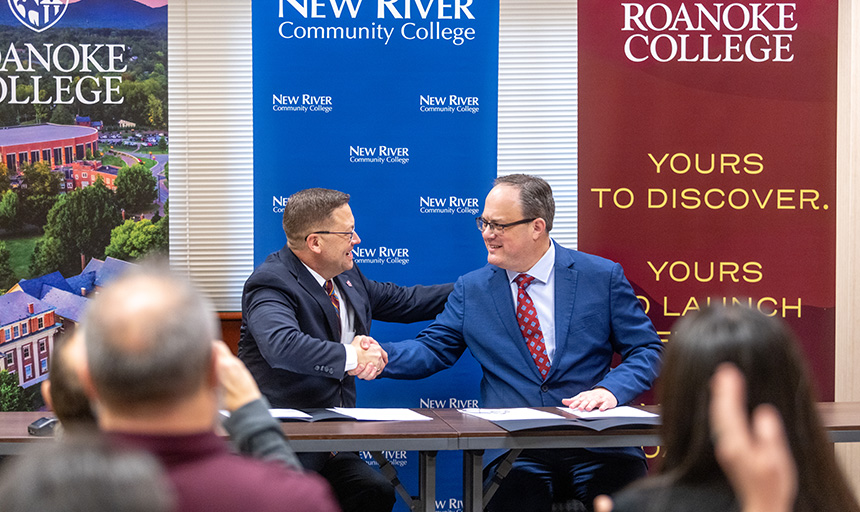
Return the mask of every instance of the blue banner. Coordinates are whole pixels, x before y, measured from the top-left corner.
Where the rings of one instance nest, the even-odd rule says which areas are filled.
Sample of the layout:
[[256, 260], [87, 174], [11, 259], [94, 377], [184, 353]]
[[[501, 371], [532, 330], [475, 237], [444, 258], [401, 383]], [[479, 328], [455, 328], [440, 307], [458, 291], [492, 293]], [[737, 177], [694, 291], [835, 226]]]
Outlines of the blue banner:
[[[254, 97], [254, 257], [256, 265], [283, 245], [282, 208], [287, 196], [308, 187], [332, 188], [349, 193], [361, 244], [354, 248], [354, 260], [369, 278], [406, 285], [447, 282], [486, 263], [486, 251], [473, 219], [482, 212], [484, 198], [496, 176], [498, 51], [498, 3], [469, 0], [259, 0], [252, 2]], [[358, 406], [427, 407], [476, 406], [481, 369], [468, 354], [453, 368], [425, 380], [361, 382], [358, 391]], [[462, 509], [459, 457], [440, 457], [436, 510], [450, 512]], [[415, 336], [423, 325], [373, 323], [372, 337], [386, 342]], [[412, 492], [416, 492], [417, 454], [393, 452], [389, 456]], [[397, 510], [408, 510], [398, 498]]]

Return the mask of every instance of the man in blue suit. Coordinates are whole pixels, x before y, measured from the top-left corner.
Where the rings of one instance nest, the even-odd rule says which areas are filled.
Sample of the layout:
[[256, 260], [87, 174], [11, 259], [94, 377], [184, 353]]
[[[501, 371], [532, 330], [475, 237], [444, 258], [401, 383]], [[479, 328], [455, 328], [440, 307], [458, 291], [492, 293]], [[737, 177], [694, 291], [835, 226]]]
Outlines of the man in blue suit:
[[[550, 186], [542, 179], [524, 174], [499, 177], [486, 199], [483, 215], [477, 219], [488, 253], [488, 265], [459, 278], [443, 312], [416, 339], [382, 345], [390, 357], [381, 377], [418, 379], [452, 366], [467, 347], [482, 367], [481, 403], [484, 408], [568, 405], [583, 410], [605, 410], [629, 402], [650, 387], [657, 374], [663, 345], [618, 263], [558, 246], [550, 237], [555, 207]], [[488, 511], [549, 511], [553, 502], [576, 498], [590, 509], [595, 496], [612, 493], [647, 472], [643, 450], [634, 447], [615, 449], [526, 450], [522, 453], [488, 505]], [[619, 366], [610, 368], [614, 352], [622, 357]]]
[[[367, 279], [353, 262], [352, 248], [361, 241], [355, 230], [355, 220], [348, 203], [350, 195], [334, 190], [313, 188], [295, 192], [285, 205], [283, 223], [288, 243], [279, 251], [270, 254], [248, 279], [243, 290], [241, 336], [238, 353], [257, 381], [261, 391], [274, 408], [303, 408], [356, 407], [355, 377], [372, 378], [384, 367], [388, 355], [368, 336], [372, 319], [403, 323], [431, 319], [442, 310], [452, 284], [404, 287]], [[366, 464], [355, 452], [304, 453], [298, 455], [304, 466], [320, 473], [330, 482], [344, 511], [390, 511], [395, 501], [393, 486], [377, 471]]]

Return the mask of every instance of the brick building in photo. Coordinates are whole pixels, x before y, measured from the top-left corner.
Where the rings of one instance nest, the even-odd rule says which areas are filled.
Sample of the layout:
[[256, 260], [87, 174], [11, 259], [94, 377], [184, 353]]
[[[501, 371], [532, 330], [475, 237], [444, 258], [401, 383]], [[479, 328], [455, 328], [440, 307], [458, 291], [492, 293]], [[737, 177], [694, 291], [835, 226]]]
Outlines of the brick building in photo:
[[54, 337], [60, 326], [55, 313], [56, 307], [33, 297], [22, 291], [16, 291], [0, 296], [0, 351], [2, 351], [1, 368], [18, 374], [19, 384], [25, 388], [42, 381], [47, 378], [50, 358], [53, 348]]
[[104, 260], [91, 259], [80, 275], [65, 278], [58, 271], [31, 279], [21, 280], [0, 297], [0, 370], [4, 369], [17, 374], [20, 386], [27, 388], [48, 378], [49, 365], [55, 337], [65, 331], [73, 330], [82, 318], [90, 295], [125, 271], [131, 263], [109, 257]]
[[33, 163], [43, 161], [47, 161], [53, 166], [71, 165], [74, 161], [84, 160], [89, 149], [93, 155], [98, 152], [98, 130], [88, 126], [78, 126], [58, 125], [48, 123], [39, 125], [7, 127], [0, 129], [0, 157], [6, 164], [9, 170], [14, 172], [19, 170], [19, 164], [26, 162]]

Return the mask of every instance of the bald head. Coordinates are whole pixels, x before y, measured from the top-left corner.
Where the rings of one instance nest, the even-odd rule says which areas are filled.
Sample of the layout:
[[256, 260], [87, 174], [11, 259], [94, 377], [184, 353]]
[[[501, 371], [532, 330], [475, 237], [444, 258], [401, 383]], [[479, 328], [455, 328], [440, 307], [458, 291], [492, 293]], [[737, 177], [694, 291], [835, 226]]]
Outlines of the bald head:
[[211, 366], [211, 342], [219, 337], [216, 318], [210, 305], [187, 281], [171, 273], [166, 266], [145, 264], [136, 267], [103, 289], [90, 304], [83, 323], [89, 373], [94, 388], [103, 406], [120, 408], [144, 405], [165, 405], [178, 402], [198, 392], [207, 382]]

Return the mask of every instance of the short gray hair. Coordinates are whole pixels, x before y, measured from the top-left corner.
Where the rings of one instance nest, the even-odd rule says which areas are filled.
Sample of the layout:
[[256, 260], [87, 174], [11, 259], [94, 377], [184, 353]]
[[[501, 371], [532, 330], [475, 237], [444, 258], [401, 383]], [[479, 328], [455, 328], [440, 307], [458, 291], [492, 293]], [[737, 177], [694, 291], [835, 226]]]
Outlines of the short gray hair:
[[125, 273], [99, 292], [86, 311], [83, 327], [89, 369], [93, 383], [102, 401], [109, 407], [133, 407], [137, 405], [170, 404], [192, 395], [205, 383], [211, 367], [212, 341], [220, 337], [220, 330], [211, 304], [185, 279], [173, 274], [165, 264], [146, 262]]
[[519, 189], [522, 212], [525, 218], [541, 218], [545, 220], [547, 232], [551, 231], [555, 212], [555, 205], [551, 187], [545, 180], [539, 177], [523, 174], [513, 174], [499, 177], [494, 182], [494, 186], [503, 185], [513, 186]]

